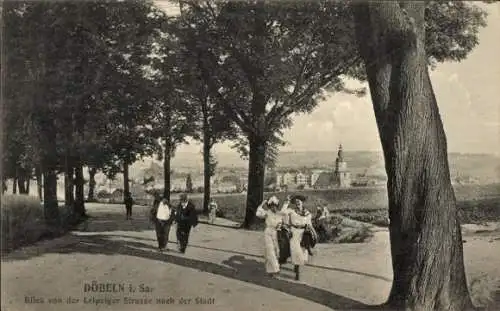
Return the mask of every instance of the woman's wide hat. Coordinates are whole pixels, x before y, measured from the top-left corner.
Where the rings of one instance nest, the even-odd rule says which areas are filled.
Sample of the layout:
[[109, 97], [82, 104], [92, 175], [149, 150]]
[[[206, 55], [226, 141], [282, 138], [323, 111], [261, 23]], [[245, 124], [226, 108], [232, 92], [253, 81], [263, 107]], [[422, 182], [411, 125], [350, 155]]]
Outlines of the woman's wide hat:
[[269, 205], [278, 206], [279, 204], [279, 200], [276, 196], [272, 196], [267, 200], [267, 204]]
[[293, 203], [296, 200], [301, 200], [299, 201], [305, 202], [307, 198], [303, 195], [294, 195], [290, 198]]

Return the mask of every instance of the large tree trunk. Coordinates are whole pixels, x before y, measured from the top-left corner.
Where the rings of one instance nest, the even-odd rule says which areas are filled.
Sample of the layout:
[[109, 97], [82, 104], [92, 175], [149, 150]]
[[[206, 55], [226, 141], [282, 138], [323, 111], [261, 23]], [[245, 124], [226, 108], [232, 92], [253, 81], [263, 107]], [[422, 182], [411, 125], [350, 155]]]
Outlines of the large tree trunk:
[[65, 158], [65, 171], [64, 175], [65, 195], [65, 205], [69, 207], [73, 207], [74, 201], [74, 169], [70, 159], [68, 155]]
[[462, 239], [455, 196], [451, 183], [448, 165], [446, 139], [428, 72], [424, 41], [424, 2], [409, 2], [402, 4], [396, 2], [360, 3], [355, 12], [359, 47], [366, 65], [369, 84], [384, 154], [388, 183], [391, 250], [394, 278], [387, 304], [390, 308], [401, 310], [441, 310], [460, 311], [472, 308], [464, 271]]
[[204, 173], [204, 186], [203, 209], [203, 213], [207, 215], [208, 215], [209, 209], [209, 205], [211, 194], [211, 176], [212, 172], [210, 156], [211, 149], [209, 145], [204, 142], [203, 147], [203, 151]]
[[169, 137], [165, 137], [166, 142], [166, 146], [164, 151], [164, 155], [163, 159], [164, 161], [163, 165], [164, 169], [164, 185], [163, 198], [167, 199], [169, 202], [170, 200], [171, 176], [170, 171], [171, 173], [171, 149], [170, 142], [171, 138]]
[[211, 146], [212, 148], [210, 133], [209, 129], [208, 114], [206, 107], [204, 104], [203, 109], [203, 152], [204, 174], [204, 186], [203, 209], [203, 213], [208, 216], [209, 210], [209, 205], [211, 193], [211, 185], [210, 183], [212, 174], [211, 159]]
[[79, 158], [77, 162], [76, 160], [75, 171], [75, 197], [74, 208], [75, 214], [79, 217], [85, 217], [86, 215], [85, 207], [84, 188], [84, 184], [83, 167], [80, 161], [80, 159]]
[[36, 179], [37, 183], [37, 189], [38, 195], [40, 200], [43, 200], [43, 189], [42, 174], [41, 169], [37, 167], [35, 170]]
[[165, 142], [165, 147], [163, 159], [164, 163], [163, 162], [164, 172], [164, 187], [163, 196], [166, 200], [170, 201], [171, 187], [171, 163], [172, 153], [174, 149], [170, 129], [171, 131], [171, 112], [167, 110], [165, 113], [166, 117], [165, 122], [165, 130], [163, 138]]
[[50, 225], [55, 226], [59, 225], [59, 211], [57, 197], [57, 177], [54, 169], [47, 169], [44, 173], [44, 212], [46, 223]]
[[26, 189], [26, 194], [29, 194], [30, 192], [30, 186], [31, 176], [27, 174], [26, 177], [26, 184], [25, 191]]
[[89, 202], [94, 202], [96, 201], [95, 196], [95, 187], [96, 185], [95, 176], [97, 172], [97, 169], [93, 167], [89, 167], [88, 171], [89, 173], [89, 188], [87, 200]]
[[27, 194], [26, 189], [26, 182], [25, 175], [23, 170], [22, 169], [17, 179], [17, 182], [20, 195], [21, 194]]
[[17, 194], [17, 177], [14, 177], [13, 180], [13, 188], [12, 192], [13, 194]]
[[261, 137], [254, 135], [249, 135], [249, 161], [248, 182], [247, 199], [245, 217], [242, 227], [245, 228], [250, 228], [254, 222], [256, 209], [263, 199], [264, 189], [265, 168], [266, 146], [266, 140]]
[[124, 185], [124, 202], [125, 204], [125, 199], [127, 194], [130, 193], [129, 180], [129, 164], [127, 160], [125, 160], [123, 164], [123, 175], [124, 181], [123, 179]]

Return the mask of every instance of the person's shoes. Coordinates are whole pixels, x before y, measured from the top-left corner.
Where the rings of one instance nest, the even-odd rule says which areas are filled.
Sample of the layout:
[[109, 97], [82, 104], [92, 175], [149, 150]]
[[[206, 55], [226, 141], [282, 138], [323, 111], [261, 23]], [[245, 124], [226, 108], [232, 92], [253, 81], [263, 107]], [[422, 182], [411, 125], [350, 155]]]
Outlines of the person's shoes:
[[160, 247], [159, 246], [158, 251], [161, 253], [163, 253], [164, 249]]

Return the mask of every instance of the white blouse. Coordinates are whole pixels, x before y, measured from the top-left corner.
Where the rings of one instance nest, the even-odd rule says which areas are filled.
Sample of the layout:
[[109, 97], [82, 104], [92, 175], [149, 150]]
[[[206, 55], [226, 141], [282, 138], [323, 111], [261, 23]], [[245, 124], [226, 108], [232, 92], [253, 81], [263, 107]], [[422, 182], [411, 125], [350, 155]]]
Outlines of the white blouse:
[[266, 227], [266, 228], [270, 228], [275, 229], [280, 225], [283, 223], [283, 214], [280, 212], [276, 212], [276, 213], [268, 209], [267, 210], [262, 207], [266, 203], [259, 205], [259, 206], [256, 211], [256, 216], [260, 218], [265, 219]]
[[170, 218], [171, 214], [171, 212], [170, 207], [162, 202], [161, 201], [158, 207], [157, 213], [156, 215], [157, 219], [162, 220], [167, 220]]
[[305, 228], [306, 225], [311, 225], [312, 227], [312, 215], [309, 211], [305, 210], [305, 215], [301, 215], [297, 213], [294, 209], [288, 208], [288, 204], [286, 204], [282, 210], [285, 215], [286, 215], [285, 222], [287, 224], [293, 226], [291, 227]]

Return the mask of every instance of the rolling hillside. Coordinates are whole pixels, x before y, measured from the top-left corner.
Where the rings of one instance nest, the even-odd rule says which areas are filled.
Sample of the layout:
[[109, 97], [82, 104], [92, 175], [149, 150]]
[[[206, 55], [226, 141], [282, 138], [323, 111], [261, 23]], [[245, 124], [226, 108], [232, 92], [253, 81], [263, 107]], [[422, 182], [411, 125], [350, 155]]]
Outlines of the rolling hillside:
[[[474, 179], [481, 183], [500, 182], [500, 157], [494, 155], [480, 154], [469, 154], [449, 153], [449, 159], [451, 174], [452, 178], [460, 177], [463, 179]], [[299, 169], [305, 167], [310, 168], [314, 167], [329, 168], [333, 168], [336, 156], [336, 152], [316, 151], [304, 151], [302, 152], [282, 152], [279, 156], [277, 166], [284, 169], [291, 168]], [[385, 175], [385, 172], [382, 154], [377, 152], [363, 151], [345, 151], [344, 156], [353, 175], [360, 174], [365, 172], [369, 175]], [[184, 153], [178, 152], [172, 162], [172, 169], [176, 172], [190, 172], [194, 174], [201, 174], [203, 171], [202, 155], [198, 153]], [[240, 158], [238, 153], [216, 153], [219, 169], [224, 168], [232, 168], [238, 170], [246, 170], [248, 162]], [[144, 161], [135, 163], [132, 168], [131, 175], [140, 174], [141, 171], [150, 167], [151, 160]], [[156, 167], [161, 167], [162, 163], [159, 161]]]

